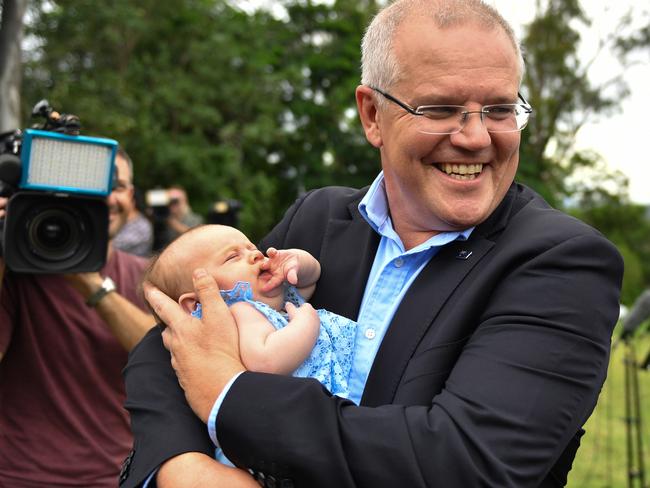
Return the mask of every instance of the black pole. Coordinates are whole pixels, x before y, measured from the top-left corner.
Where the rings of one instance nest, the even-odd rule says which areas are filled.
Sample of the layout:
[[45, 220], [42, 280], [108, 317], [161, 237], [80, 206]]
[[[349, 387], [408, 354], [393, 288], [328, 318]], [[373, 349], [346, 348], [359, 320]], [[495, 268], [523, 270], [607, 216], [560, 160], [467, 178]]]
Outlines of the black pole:
[[629, 358], [629, 341], [625, 338], [624, 345], [624, 353], [623, 357], [624, 369], [624, 389], [625, 411], [626, 445], [627, 484], [628, 488], [634, 488], [634, 461], [633, 448], [631, 396]]
[[636, 415], [636, 428], [637, 460], [638, 475], [641, 488], [646, 488], [645, 480], [644, 461], [643, 439], [642, 430], [643, 425], [642, 420], [642, 416], [641, 401], [639, 391], [638, 366], [637, 366], [635, 350], [631, 347], [631, 352], [632, 384], [634, 394]]
[[638, 370], [634, 345], [630, 337], [628, 336], [623, 339], [624, 345], [625, 404], [626, 442], [627, 447], [626, 451], [628, 475], [628, 488], [646, 488], [645, 482], [644, 463], [644, 456], [642, 438], [641, 407], [638, 384]]

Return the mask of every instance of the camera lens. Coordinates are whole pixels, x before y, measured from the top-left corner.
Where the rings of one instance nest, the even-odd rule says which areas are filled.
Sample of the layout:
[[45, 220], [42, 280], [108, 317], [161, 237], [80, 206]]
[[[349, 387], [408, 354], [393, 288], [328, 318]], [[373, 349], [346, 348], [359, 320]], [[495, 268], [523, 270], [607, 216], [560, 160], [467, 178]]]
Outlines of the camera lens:
[[83, 231], [83, 220], [74, 215], [68, 208], [53, 208], [34, 213], [27, 223], [28, 244], [35, 255], [49, 261], [59, 261], [68, 259], [77, 252]]
[[61, 219], [57, 216], [50, 216], [41, 223], [36, 230], [37, 240], [46, 246], [52, 248], [58, 248], [65, 244], [69, 240], [70, 230]]
[[105, 264], [107, 255], [109, 218], [108, 206], [104, 199], [81, 195], [60, 194], [20, 191], [9, 198], [4, 225], [4, 234], [2, 238], [2, 249], [7, 267], [16, 273], [67, 273], [97, 271]]

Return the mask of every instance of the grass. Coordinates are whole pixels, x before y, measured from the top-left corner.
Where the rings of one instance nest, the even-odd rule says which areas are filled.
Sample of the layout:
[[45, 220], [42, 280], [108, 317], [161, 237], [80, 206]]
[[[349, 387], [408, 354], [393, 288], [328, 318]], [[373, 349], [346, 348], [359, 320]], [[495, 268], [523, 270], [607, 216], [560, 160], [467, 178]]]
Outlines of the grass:
[[[619, 342], [612, 351], [607, 380], [600, 395], [597, 407], [585, 426], [586, 433], [583, 438], [569, 477], [567, 486], [571, 488], [627, 488], [631, 486], [635, 488], [642, 488], [639, 477], [632, 480], [634, 484], [628, 485], [627, 444], [625, 413], [625, 380], [624, 371], [625, 345]], [[641, 427], [644, 456], [645, 487], [650, 487], [650, 371], [637, 368], [641, 421]], [[634, 337], [632, 342], [636, 355], [637, 364], [644, 360], [650, 352], [650, 334]]]

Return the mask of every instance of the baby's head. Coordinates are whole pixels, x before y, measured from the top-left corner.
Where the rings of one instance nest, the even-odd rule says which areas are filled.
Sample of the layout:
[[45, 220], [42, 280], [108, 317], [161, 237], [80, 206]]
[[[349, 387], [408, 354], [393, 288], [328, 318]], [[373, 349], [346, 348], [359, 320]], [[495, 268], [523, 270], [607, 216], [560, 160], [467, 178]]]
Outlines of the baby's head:
[[239, 281], [245, 281], [251, 284], [254, 299], [262, 301], [272, 306], [279, 306], [275, 302], [283, 300], [282, 290], [275, 290], [262, 294], [259, 289], [270, 277], [269, 273], [261, 269], [262, 263], [267, 259], [248, 239], [243, 233], [232, 227], [221, 225], [203, 225], [191, 229], [174, 240], [157, 256], [153, 259], [144, 278], [181, 305], [186, 311], [191, 312], [195, 308], [198, 298], [193, 289], [192, 272], [197, 268], [205, 268], [215, 279], [221, 290], [229, 290]]

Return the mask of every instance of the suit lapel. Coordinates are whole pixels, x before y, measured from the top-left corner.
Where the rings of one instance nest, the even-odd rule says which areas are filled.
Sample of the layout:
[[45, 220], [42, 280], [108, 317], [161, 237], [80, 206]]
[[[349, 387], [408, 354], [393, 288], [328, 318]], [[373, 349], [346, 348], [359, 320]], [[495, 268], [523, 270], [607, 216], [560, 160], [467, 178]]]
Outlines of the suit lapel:
[[529, 192], [522, 195], [525, 190], [514, 183], [501, 203], [489, 218], [475, 229], [468, 241], [455, 241], [442, 248], [438, 253], [424, 268], [405, 295], [392, 320], [372, 366], [361, 401], [362, 405], [375, 406], [391, 403], [407, 365], [422, 338], [433, 325], [442, 307], [464, 279], [494, 245], [494, 236], [502, 231], [511, 217], [523, 207], [533, 196]]
[[319, 257], [322, 273], [315, 293], [310, 302], [317, 308], [324, 308], [354, 320], [357, 319], [367, 280], [375, 256], [379, 241], [379, 237], [361, 216], [356, 208], [358, 204], [358, 200], [349, 205], [352, 219], [332, 219], [328, 224]]
[[444, 247], [437, 254], [424, 268], [411, 286], [395, 314], [372, 366], [362, 399], [362, 405], [373, 406], [391, 403], [405, 369], [416, 348], [435, 320], [440, 310], [459, 284], [478, 263], [494, 244], [491, 240], [482, 238], [472, 241], [455, 241]]

